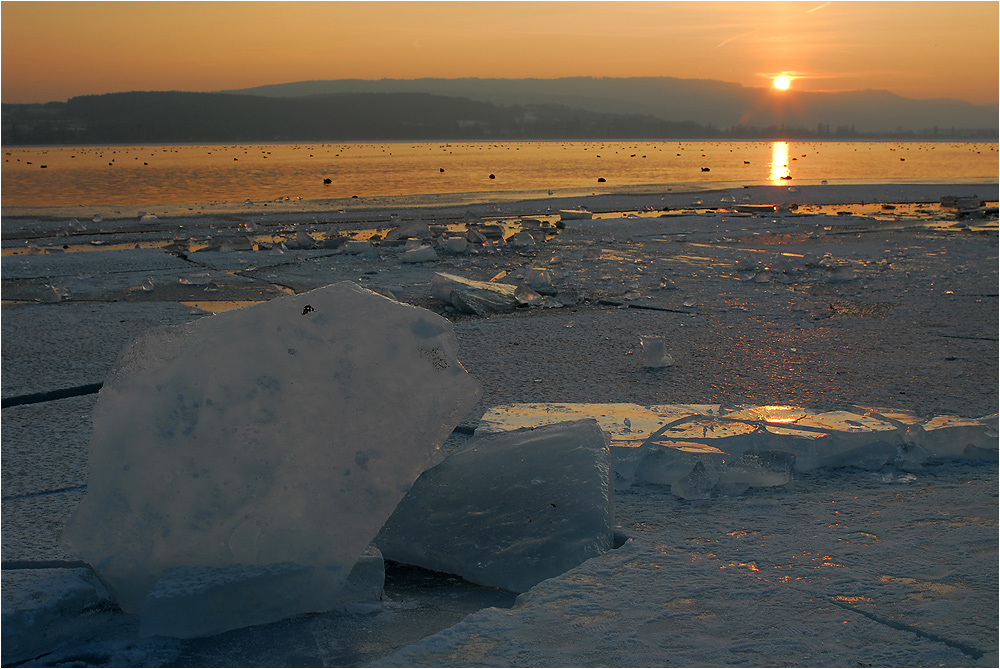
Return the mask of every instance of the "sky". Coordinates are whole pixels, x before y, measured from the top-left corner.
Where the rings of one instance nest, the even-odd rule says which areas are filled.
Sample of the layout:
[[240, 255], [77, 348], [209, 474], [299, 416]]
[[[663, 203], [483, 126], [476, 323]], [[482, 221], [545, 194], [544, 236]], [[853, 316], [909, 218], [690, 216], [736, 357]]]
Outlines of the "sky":
[[0, 5], [2, 40], [0, 98], [7, 103], [62, 101], [73, 96], [137, 90], [213, 91], [316, 79], [500, 78], [614, 77], [659, 76], [727, 81], [755, 87], [770, 86], [773, 78], [785, 72], [793, 89], [815, 91], [883, 89], [911, 98], [955, 98], [977, 103], [998, 103], [998, 2], [168, 2], [28, 2], [5, 0]]

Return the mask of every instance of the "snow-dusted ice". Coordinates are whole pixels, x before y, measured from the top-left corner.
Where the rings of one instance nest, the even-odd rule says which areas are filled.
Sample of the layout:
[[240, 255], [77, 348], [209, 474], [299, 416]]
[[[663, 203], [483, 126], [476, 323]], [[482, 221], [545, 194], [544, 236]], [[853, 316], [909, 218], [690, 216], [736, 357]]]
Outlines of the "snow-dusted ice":
[[[124, 612], [139, 614], [145, 595], [167, 569], [186, 567], [222, 568], [240, 566], [257, 568], [256, 597], [270, 600], [265, 621], [335, 606], [345, 578], [414, 480], [429, 466], [441, 442], [476, 402], [481, 388], [457, 360], [457, 342], [449, 322], [425, 310], [396, 302], [345, 282], [148, 334], [134, 341], [123, 353], [105, 382], [94, 412], [87, 496], [66, 525], [63, 540], [68, 549], [92, 565]], [[248, 624], [240, 597], [214, 603], [210, 633]], [[294, 589], [279, 577], [269, 592], [265, 570], [297, 571]], [[190, 599], [192, 609], [208, 604]]]
[[475, 437], [460, 451], [424, 473], [405, 496], [375, 541], [387, 559], [459, 575], [472, 582], [522, 593], [543, 580], [562, 573], [612, 548], [614, 537], [614, 491], [609, 449], [598, 422], [588, 419]]

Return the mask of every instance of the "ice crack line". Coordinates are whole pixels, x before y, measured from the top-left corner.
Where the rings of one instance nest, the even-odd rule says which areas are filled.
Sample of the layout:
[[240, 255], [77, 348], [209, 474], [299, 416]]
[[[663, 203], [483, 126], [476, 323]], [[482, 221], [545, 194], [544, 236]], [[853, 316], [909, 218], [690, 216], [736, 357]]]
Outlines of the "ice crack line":
[[[936, 643], [940, 643], [957, 650], [973, 659], [978, 660], [986, 653], [971, 645], [935, 634], [921, 629], [915, 626], [892, 620], [852, 606], [829, 595], [823, 595], [829, 602], [841, 608], [861, 615], [879, 624], [885, 625], [897, 630], [907, 632]], [[811, 597], [817, 594], [804, 589], [795, 587], [787, 583], [783, 583], [782, 586]], [[770, 585], [778, 585], [767, 578], [754, 574], [753, 577]]]
[[916, 627], [888, 619], [860, 609], [852, 607], [832, 597], [828, 597], [832, 603], [840, 607], [866, 617], [877, 623], [889, 626], [895, 629], [911, 633], [931, 641], [944, 644], [955, 649], [972, 658], [978, 660], [984, 655], [984, 651], [964, 643], [943, 637], [933, 633], [922, 630]]
[[44, 491], [34, 492], [4, 497], [0, 501], [13, 501], [68, 492], [82, 491], [87, 489], [87, 485], [80, 485]]
[[0, 404], [0, 408], [6, 408], [10, 407], [44, 402], [99, 393], [103, 385], [103, 381], [100, 382], [53, 390], [2, 398], [2, 404]]

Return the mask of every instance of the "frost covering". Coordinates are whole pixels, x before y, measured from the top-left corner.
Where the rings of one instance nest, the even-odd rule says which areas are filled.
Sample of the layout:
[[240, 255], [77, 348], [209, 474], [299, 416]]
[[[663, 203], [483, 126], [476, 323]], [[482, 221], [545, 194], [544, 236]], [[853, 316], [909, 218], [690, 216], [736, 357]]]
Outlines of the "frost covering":
[[475, 583], [523, 592], [545, 579], [558, 575], [613, 547], [614, 507], [610, 454], [603, 431], [595, 420], [581, 420], [473, 438], [464, 449], [422, 474], [375, 540], [387, 559], [458, 575]]
[[[164, 570], [179, 567], [255, 566], [255, 573], [296, 571], [296, 591], [277, 588], [265, 622], [334, 605], [344, 579], [414, 480], [429, 465], [441, 442], [477, 401], [481, 388], [456, 359], [457, 342], [449, 322], [425, 310], [400, 304], [345, 282], [156, 332], [137, 339], [124, 351], [102, 390], [94, 412], [87, 495], [68, 523], [62, 539], [68, 548], [93, 566], [125, 612], [138, 613], [144, 596]], [[238, 601], [232, 601], [233, 625], [246, 624]], [[227, 606], [216, 607], [224, 619]]]

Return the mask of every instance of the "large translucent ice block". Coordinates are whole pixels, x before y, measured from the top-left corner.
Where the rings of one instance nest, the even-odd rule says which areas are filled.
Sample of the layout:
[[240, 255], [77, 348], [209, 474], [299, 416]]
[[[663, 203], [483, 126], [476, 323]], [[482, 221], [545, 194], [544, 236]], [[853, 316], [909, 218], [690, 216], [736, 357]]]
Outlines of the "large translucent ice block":
[[[69, 549], [92, 565], [125, 612], [138, 613], [144, 596], [165, 570], [178, 567], [263, 566], [285, 572], [293, 566], [309, 567], [301, 596], [277, 587], [271, 620], [336, 603], [344, 579], [415, 479], [429, 466], [442, 441], [477, 401], [481, 388], [457, 360], [457, 340], [448, 322], [430, 312], [393, 301], [346, 282], [151, 333], [134, 341], [123, 353], [101, 391], [94, 413], [87, 495], [66, 526], [63, 540]], [[241, 625], [240, 602], [234, 597], [232, 624]]]

